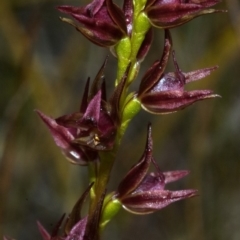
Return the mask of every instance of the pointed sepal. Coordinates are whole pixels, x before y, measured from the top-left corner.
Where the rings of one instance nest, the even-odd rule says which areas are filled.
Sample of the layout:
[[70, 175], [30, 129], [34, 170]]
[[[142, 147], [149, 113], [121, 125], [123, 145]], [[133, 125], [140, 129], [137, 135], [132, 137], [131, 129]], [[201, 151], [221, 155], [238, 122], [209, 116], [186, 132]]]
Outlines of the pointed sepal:
[[154, 212], [163, 208], [174, 202], [193, 197], [197, 195], [197, 191], [195, 190], [181, 190], [177, 191], [159, 190], [153, 190], [151, 191], [147, 191], [134, 193], [128, 198], [123, 199], [122, 202], [124, 208], [128, 211], [132, 213], [139, 214], [148, 214]]
[[152, 156], [152, 146], [151, 126], [149, 123], [146, 145], [145, 150], [139, 162], [135, 165], [134, 165], [123, 179], [119, 185], [118, 188], [116, 197], [120, 199], [122, 198], [137, 188], [147, 174], [151, 162]]

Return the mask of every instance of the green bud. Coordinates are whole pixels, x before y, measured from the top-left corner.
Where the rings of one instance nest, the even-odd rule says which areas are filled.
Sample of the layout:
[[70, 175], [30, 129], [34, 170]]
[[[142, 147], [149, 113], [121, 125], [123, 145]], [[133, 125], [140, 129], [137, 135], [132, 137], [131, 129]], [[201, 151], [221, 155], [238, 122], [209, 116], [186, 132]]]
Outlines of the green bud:
[[122, 122], [120, 130], [121, 134], [123, 135], [129, 123], [132, 119], [141, 109], [141, 104], [137, 98], [135, 97], [135, 93], [130, 93], [126, 99], [122, 117]]
[[140, 66], [139, 62], [135, 62], [135, 64], [133, 66], [130, 70], [129, 76], [128, 79], [128, 84], [130, 84], [136, 77], [139, 71]]
[[149, 29], [151, 25], [148, 17], [144, 12], [143, 12], [139, 14], [136, 19], [134, 27], [134, 32], [137, 33], [145, 34]]
[[134, 9], [135, 13], [138, 13], [143, 10], [146, 4], [147, 0], [133, 0]]
[[125, 72], [129, 64], [131, 52], [131, 42], [129, 38], [127, 37], [125, 38], [124, 38], [116, 45], [115, 50], [116, 55], [118, 59], [118, 67], [117, 80], [116, 84], [118, 84]]
[[134, 60], [136, 60], [135, 59], [143, 41], [144, 41], [145, 37], [145, 36], [151, 25], [148, 18], [145, 13], [141, 12], [137, 17], [135, 21], [135, 23], [132, 34], [132, 48], [131, 59]]
[[108, 201], [106, 205], [104, 206], [102, 216], [100, 223], [100, 227], [103, 228], [104, 228], [109, 221], [117, 214], [120, 209], [121, 209], [122, 205], [119, 201], [120, 200], [115, 199], [113, 200]]

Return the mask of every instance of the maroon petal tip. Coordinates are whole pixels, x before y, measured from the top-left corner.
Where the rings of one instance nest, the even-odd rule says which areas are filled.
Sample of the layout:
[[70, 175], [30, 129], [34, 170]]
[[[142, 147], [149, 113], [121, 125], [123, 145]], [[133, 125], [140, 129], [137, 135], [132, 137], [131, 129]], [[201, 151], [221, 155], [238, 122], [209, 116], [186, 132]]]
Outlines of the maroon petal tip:
[[163, 172], [163, 173], [165, 177], [165, 182], [166, 184], [172, 182], [176, 181], [188, 175], [189, 173], [189, 171], [185, 170], [179, 170], [177, 171], [173, 171]]
[[37, 225], [40, 233], [43, 239], [44, 240], [50, 240], [51, 238], [50, 234], [47, 232], [47, 231], [39, 221], [37, 221]]

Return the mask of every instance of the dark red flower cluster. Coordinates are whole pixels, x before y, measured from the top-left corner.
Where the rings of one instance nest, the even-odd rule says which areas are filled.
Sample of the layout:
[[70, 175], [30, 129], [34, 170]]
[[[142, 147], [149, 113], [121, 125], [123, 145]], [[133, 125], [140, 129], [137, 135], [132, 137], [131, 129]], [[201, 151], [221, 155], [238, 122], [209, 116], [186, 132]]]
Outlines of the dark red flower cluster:
[[[94, 43], [103, 47], [109, 47], [114, 45], [126, 36], [130, 36], [132, 32], [133, 8], [133, 4], [132, 0], [124, 0], [123, 7], [122, 9], [112, 2], [112, 0], [94, 0], [85, 7], [61, 6], [57, 8], [62, 12], [71, 15], [80, 25], [70, 19], [62, 18], [62, 20], [71, 24], [87, 38]], [[189, 0], [185, 1], [181, 0], [148, 0], [143, 11], [147, 16], [150, 22], [154, 27], [163, 28], [172, 28], [183, 24], [199, 16], [212, 13], [224, 12], [222, 10], [208, 9], [220, 2], [217, 0]]]

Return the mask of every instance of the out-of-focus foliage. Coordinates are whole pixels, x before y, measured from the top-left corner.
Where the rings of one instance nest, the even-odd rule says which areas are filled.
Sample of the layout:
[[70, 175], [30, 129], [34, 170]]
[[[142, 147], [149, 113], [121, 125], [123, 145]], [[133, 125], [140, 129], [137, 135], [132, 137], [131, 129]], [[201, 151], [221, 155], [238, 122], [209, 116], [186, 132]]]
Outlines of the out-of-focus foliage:
[[[94, 77], [108, 52], [90, 43], [72, 28], [58, 20], [60, 14], [55, 7], [64, 4], [75, 5], [84, 4], [88, 1], [52, 0], [2, 0], [0, 6], [0, 110], [1, 114], [0, 125], [0, 237], [4, 234], [21, 240], [40, 239], [35, 220], [40, 220], [49, 231], [63, 212], [70, 212], [73, 205], [87, 185], [87, 172], [85, 168], [69, 165], [53, 142], [47, 130], [33, 110], [40, 109], [54, 118], [78, 109], [85, 82], [88, 76]], [[222, 240], [226, 239], [237, 240], [240, 236], [240, 193], [239, 189], [240, 173], [240, 44], [240, 4], [238, 0], [227, 0], [220, 4], [218, 8], [230, 10], [227, 14], [216, 14], [198, 18], [183, 26], [172, 30], [173, 44], [180, 67], [185, 72], [217, 64], [221, 67], [206, 79], [192, 84], [194, 89], [212, 89], [223, 98], [201, 102], [180, 112], [164, 116], [154, 116], [141, 112], [133, 121], [123, 142], [113, 174], [110, 189], [114, 189], [130, 167], [138, 158], [144, 147], [147, 122], [152, 121], [153, 127], [154, 155], [163, 171], [182, 169], [188, 169], [192, 172], [186, 179], [172, 186], [172, 188], [192, 188], [199, 189], [199, 197], [174, 204], [153, 215], [139, 217], [131, 215], [123, 211], [110, 223], [105, 232], [104, 239], [126, 240], [135, 239], [179, 239], [188, 240], [215, 239]], [[139, 82], [143, 74], [153, 61], [161, 56], [163, 44], [163, 33], [156, 30], [154, 42], [139, 74]], [[107, 88], [112, 91], [115, 79], [116, 60], [111, 56], [106, 68]]]

